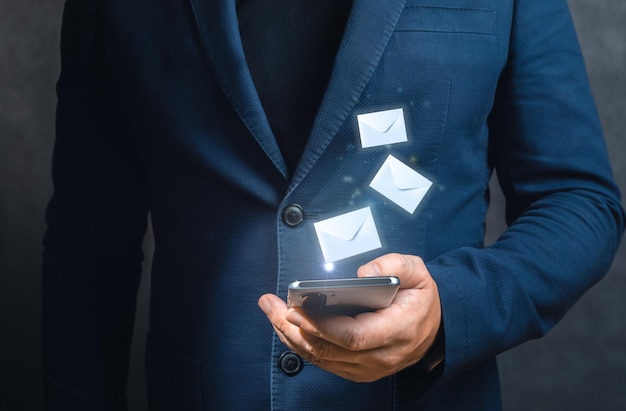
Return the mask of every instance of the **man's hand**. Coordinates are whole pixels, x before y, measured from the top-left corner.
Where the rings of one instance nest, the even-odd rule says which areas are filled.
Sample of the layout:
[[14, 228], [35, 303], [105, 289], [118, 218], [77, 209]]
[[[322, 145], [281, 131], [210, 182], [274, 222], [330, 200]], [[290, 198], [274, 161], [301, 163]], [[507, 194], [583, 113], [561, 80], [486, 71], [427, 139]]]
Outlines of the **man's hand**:
[[267, 316], [281, 340], [291, 349], [312, 363], [330, 372], [356, 382], [371, 382], [395, 373], [419, 361], [435, 341], [441, 322], [441, 309], [437, 286], [419, 257], [409, 255], [389, 254], [372, 261], [358, 269], [358, 277], [368, 277], [394, 275], [400, 278], [401, 286], [391, 306], [377, 311], [359, 314], [355, 317], [333, 315], [313, 319], [302, 311], [287, 307], [283, 300], [272, 294], [262, 295], [258, 303]]

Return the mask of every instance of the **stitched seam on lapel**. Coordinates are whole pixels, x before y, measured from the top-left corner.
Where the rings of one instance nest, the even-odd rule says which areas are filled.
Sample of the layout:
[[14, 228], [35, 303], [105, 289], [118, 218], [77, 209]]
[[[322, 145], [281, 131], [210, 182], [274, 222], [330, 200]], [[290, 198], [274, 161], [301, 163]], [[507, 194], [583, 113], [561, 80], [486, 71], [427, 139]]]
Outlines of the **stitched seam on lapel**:
[[[332, 127], [318, 130], [318, 127], [322, 127], [318, 122], [319, 118], [316, 118], [313, 129], [310, 135], [301, 160], [308, 160], [298, 165], [296, 172], [288, 189], [287, 195], [293, 191], [305, 177], [319, 159], [348, 117], [366, 86], [379, 63], [382, 56], [394, 31], [396, 25], [404, 7], [404, 1], [401, 1], [394, 11], [388, 15], [383, 39], [378, 43], [378, 47], [374, 51], [374, 58], [370, 58], [367, 70], [355, 88], [347, 103], [343, 104], [343, 110], [337, 115], [332, 123]], [[326, 108], [329, 88], [322, 101], [318, 115]], [[337, 81], [337, 75], [336, 68], [334, 68], [329, 85], [333, 86]], [[313, 138], [316, 132], [321, 134], [320, 138], [322, 141], [317, 144]], [[339, 51], [340, 53], [347, 46], [342, 44]], [[307, 156], [307, 152], [315, 154], [315, 156]], [[349, 17], [348, 24], [351, 22]], [[346, 35], [344, 32], [344, 40]]]
[[275, 148], [275, 152], [271, 151], [254, 136], [263, 134], [250, 121], [249, 116], [244, 113], [234, 102], [231, 93], [226, 89], [229, 82], [227, 78], [223, 76], [218, 67], [211, 56], [210, 46], [208, 42], [209, 34], [206, 30], [197, 7], [197, 0], [189, 0], [194, 18], [195, 23], [200, 39], [200, 43], [204, 51], [205, 56], [214, 74], [217, 78], [222, 90], [227, 97], [233, 108], [260, 146], [263, 151], [275, 165], [283, 177], [287, 179], [288, 175], [287, 168], [277, 144]]

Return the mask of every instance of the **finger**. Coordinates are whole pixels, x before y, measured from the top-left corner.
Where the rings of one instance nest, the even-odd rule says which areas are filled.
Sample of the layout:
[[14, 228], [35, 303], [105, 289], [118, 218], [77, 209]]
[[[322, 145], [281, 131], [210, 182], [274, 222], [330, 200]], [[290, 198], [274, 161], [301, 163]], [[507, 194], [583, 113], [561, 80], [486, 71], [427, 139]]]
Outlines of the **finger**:
[[[337, 359], [350, 358], [339, 347], [319, 337], [313, 338], [305, 338], [308, 332], [297, 325], [287, 320], [287, 318], [293, 318], [294, 309], [288, 308], [282, 300], [273, 294], [266, 294], [261, 297], [258, 303], [260, 308], [264, 311], [282, 342], [290, 348], [310, 361], [316, 364], [321, 359]], [[319, 336], [320, 332], [314, 327], [313, 323], [307, 320], [308, 329], [311, 330], [311, 335]]]
[[260, 297], [258, 301], [258, 305], [268, 318], [273, 325], [277, 325], [284, 320], [288, 308], [284, 301], [275, 295], [273, 294], [265, 294]]
[[[335, 374], [356, 382], [371, 382], [392, 374], [404, 368], [410, 364], [405, 361], [406, 355], [396, 348], [391, 347], [373, 350], [354, 352], [346, 350], [341, 347], [334, 346], [331, 357], [327, 358], [321, 353], [313, 351], [301, 354], [308, 361]], [[305, 333], [304, 338], [309, 341], [314, 350], [318, 347], [316, 340], [317, 337]], [[324, 340], [320, 340], [320, 343], [327, 347], [330, 344]]]
[[276, 334], [279, 338], [282, 343], [286, 345], [289, 349], [298, 353], [301, 355], [302, 348], [290, 340], [281, 330], [274, 326], [273, 327], [273, 328]]
[[360, 267], [357, 273], [359, 277], [388, 276], [397, 276], [401, 281], [401, 288], [422, 288], [427, 286], [432, 280], [422, 259], [417, 256], [392, 253], [381, 256]]
[[329, 342], [350, 352], [366, 351], [390, 345], [395, 324], [389, 321], [388, 314], [393, 314], [397, 309], [392, 307], [374, 312], [361, 313], [355, 317], [345, 316], [330, 316], [313, 319], [299, 311], [291, 310], [287, 315], [287, 320], [307, 333], [321, 340]]
[[308, 333], [302, 329], [294, 325], [285, 324], [277, 325], [272, 325], [280, 340], [288, 347], [310, 362], [334, 373], [342, 372], [352, 370], [359, 365], [360, 359], [356, 357], [354, 353], [316, 336]]
[[[356, 318], [339, 316], [325, 318], [320, 322], [321, 326], [317, 324], [293, 309], [286, 308], [284, 302], [274, 295], [266, 295], [259, 300], [259, 304], [266, 313], [271, 321], [278, 336], [285, 345], [313, 364], [335, 374], [356, 382], [364, 382], [373, 381], [393, 373], [412, 363], [406, 362], [411, 352], [405, 344], [387, 343], [387, 338], [395, 334], [384, 327], [399, 323], [392, 318], [403, 318], [401, 309], [392, 307], [386, 310], [399, 311], [391, 316], [391, 321], [387, 320], [381, 311], [377, 312], [360, 314]], [[349, 348], [332, 342], [334, 331], [326, 332], [323, 327], [330, 324], [329, 330], [334, 326], [340, 330], [347, 327], [355, 330], [354, 325], [362, 321], [367, 324], [378, 323], [381, 331], [371, 335], [383, 338], [381, 343], [373, 343], [374, 349], [367, 349], [368, 343], [356, 344], [346, 343]], [[377, 341], [370, 336], [362, 341]], [[398, 333], [392, 341], [398, 342]], [[406, 332], [407, 327], [403, 326], [401, 332]], [[355, 335], [366, 335], [356, 331]]]
[[289, 309], [283, 300], [272, 294], [265, 294], [258, 299], [258, 304], [261, 309], [266, 315], [281, 340], [292, 349], [298, 348], [302, 343], [302, 339], [299, 333], [299, 328], [286, 320], [286, 316]]
[[302, 347], [305, 348], [301, 354], [306, 360], [321, 367], [331, 368], [335, 371], [341, 369], [347, 370], [355, 367], [360, 361], [359, 353], [356, 354], [342, 347], [336, 345], [328, 341], [315, 336], [304, 331], [301, 331], [301, 336], [305, 343]]

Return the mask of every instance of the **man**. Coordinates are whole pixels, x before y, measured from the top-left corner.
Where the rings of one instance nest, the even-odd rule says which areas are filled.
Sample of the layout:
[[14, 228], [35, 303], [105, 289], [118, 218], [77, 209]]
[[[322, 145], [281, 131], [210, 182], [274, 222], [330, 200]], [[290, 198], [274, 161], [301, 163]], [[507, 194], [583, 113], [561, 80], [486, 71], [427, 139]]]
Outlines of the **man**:
[[[567, 310], [608, 269], [624, 229], [624, 219], [566, 1], [423, 1], [285, 2], [278, 8], [252, 1], [68, 0], [65, 6], [54, 175], [55, 193], [48, 208], [44, 274], [44, 361], [48, 409], [124, 409], [126, 376], [141, 258], [140, 246], [149, 211], [154, 230], [155, 248], [151, 285], [150, 331], [146, 360], [150, 409], [500, 410], [496, 354], [547, 332]], [[286, 306], [287, 285], [297, 279], [357, 276], [398, 275], [403, 286], [390, 307], [363, 315], [314, 318]], [[495, 168], [506, 199], [509, 228], [493, 246], [483, 248], [488, 179]]]

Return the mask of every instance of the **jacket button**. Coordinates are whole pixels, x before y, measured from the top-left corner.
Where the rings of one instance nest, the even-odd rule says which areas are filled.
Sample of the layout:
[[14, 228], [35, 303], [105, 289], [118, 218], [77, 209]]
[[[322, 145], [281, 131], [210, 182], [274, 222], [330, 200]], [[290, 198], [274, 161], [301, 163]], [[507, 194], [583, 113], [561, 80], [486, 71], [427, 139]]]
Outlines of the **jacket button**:
[[304, 210], [298, 205], [294, 204], [286, 207], [283, 211], [283, 220], [288, 226], [293, 227], [297, 226], [303, 222], [304, 218]]
[[278, 365], [281, 370], [288, 376], [294, 376], [301, 372], [303, 365], [303, 361], [297, 354], [292, 351], [284, 351], [280, 356], [278, 361]]

